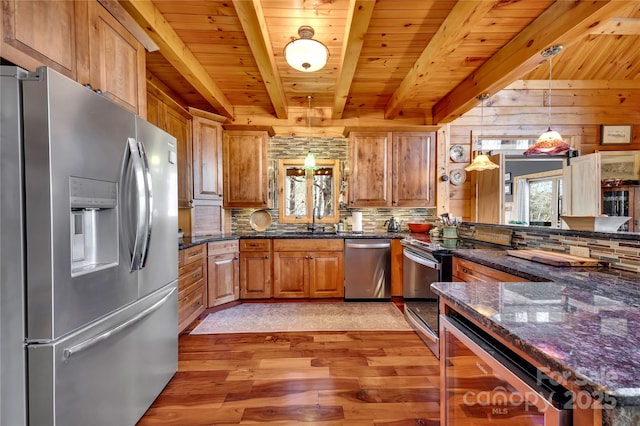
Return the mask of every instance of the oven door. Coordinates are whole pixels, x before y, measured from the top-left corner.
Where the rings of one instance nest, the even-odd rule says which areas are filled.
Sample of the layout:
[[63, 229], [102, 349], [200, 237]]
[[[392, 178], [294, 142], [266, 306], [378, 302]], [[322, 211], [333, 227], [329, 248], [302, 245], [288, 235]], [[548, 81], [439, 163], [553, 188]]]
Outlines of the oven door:
[[498, 346], [497, 342], [489, 342], [481, 333], [458, 321], [454, 318], [441, 316], [440, 321], [440, 335], [442, 346], [441, 379], [441, 425], [498, 425], [547, 426], [554, 425], [567, 426], [572, 424], [572, 405], [571, 392], [554, 382], [525, 361], [513, 355], [506, 355], [507, 349]]

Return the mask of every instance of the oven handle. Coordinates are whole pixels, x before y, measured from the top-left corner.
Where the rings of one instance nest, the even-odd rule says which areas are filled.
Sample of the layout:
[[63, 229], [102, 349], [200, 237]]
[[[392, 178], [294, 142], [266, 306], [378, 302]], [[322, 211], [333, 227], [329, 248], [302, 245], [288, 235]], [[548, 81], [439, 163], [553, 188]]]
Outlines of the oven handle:
[[421, 265], [428, 267], [432, 269], [438, 270], [442, 269], [440, 263], [428, 260], [423, 257], [416, 255], [412, 252], [408, 250], [404, 249], [404, 256], [409, 259]]

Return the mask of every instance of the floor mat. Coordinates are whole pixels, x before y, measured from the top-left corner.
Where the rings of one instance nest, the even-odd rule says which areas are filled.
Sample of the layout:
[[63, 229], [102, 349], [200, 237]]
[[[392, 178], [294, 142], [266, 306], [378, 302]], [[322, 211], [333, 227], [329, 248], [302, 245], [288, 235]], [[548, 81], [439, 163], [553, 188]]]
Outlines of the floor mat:
[[346, 302], [344, 303], [248, 303], [235, 306], [224, 310], [209, 314], [190, 334], [256, 333], [265, 332], [320, 331], [406, 331], [411, 329], [398, 308], [392, 302]]

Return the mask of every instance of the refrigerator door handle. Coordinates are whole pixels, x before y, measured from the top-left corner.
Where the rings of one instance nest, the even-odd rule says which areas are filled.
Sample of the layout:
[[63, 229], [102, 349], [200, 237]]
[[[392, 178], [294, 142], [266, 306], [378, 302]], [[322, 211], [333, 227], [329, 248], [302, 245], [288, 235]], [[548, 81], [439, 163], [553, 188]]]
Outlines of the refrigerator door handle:
[[146, 213], [144, 225], [143, 238], [140, 256], [140, 263], [139, 268], [143, 268], [145, 266], [149, 249], [149, 242], [151, 237], [153, 213], [153, 203], [152, 180], [148, 159], [144, 145], [142, 141], [138, 141], [138, 146], [143, 170], [143, 174], [145, 181], [145, 203]]
[[96, 336], [90, 338], [82, 342], [63, 350], [63, 359], [66, 360], [79, 353], [90, 348], [95, 345], [112, 337], [139, 322], [163, 306], [176, 290], [178, 289], [174, 287], [169, 289], [166, 295], [160, 300], [131, 318], [127, 321], [116, 326]]
[[132, 160], [132, 165], [135, 177], [136, 195], [136, 205], [137, 207], [136, 216], [135, 237], [130, 268], [131, 271], [137, 270], [141, 268], [141, 264], [143, 239], [143, 235], [145, 231], [145, 224], [147, 212], [146, 192], [145, 185], [144, 167], [142, 161], [141, 154], [136, 140], [132, 138], [128, 138], [128, 145]]

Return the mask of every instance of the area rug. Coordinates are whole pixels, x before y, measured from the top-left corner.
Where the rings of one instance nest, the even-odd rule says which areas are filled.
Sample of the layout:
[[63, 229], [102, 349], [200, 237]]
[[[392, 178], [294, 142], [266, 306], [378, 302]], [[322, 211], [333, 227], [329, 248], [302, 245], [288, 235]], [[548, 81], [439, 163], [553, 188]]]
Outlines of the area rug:
[[267, 332], [323, 331], [404, 331], [412, 330], [400, 311], [392, 302], [346, 302], [344, 303], [247, 303], [209, 314], [190, 334], [258, 333]]

